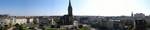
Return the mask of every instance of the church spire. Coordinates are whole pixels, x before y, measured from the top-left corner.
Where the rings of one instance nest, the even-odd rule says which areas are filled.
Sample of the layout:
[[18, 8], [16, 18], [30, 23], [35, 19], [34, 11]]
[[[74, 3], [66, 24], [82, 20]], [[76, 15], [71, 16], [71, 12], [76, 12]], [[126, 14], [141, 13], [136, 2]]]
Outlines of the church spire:
[[135, 16], [134, 15], [132, 11], [131, 13], [131, 17]]
[[72, 11], [71, 0], [69, 0], [68, 11], [68, 15], [71, 16], [72, 16]]
[[71, 0], [69, 0], [69, 6], [71, 6]]

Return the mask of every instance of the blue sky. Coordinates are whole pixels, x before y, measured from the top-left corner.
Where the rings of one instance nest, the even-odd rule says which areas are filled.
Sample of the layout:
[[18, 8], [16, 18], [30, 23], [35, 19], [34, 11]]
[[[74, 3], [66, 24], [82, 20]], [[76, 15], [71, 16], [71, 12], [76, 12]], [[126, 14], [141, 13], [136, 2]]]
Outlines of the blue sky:
[[[147, 15], [149, 15], [150, 13], [150, 5], [149, 7], [150, 3], [150, 0], [71, 0], [72, 5], [73, 9], [73, 14], [76, 15], [90, 15], [94, 16], [92, 15], [99, 16], [116, 16], [125, 15], [129, 15], [132, 13], [130, 12], [139, 13], [143, 13]], [[0, 14], [7, 14], [17, 16], [46, 16], [44, 15], [49, 16], [61, 15], [60, 16], [67, 14], [67, 12], [68, 0], [0, 0]]]

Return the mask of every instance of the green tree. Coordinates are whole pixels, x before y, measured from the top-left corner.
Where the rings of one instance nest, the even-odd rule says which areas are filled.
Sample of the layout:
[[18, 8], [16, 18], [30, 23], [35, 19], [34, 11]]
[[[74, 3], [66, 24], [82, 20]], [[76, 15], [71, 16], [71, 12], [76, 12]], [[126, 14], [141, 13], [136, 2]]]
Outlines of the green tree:
[[31, 29], [27, 28], [27, 26], [23, 24], [19, 25], [19, 24], [14, 25], [17, 27], [14, 29], [25, 30], [29, 30]]
[[87, 27], [84, 27], [80, 28], [80, 30], [89, 30], [91, 29]]

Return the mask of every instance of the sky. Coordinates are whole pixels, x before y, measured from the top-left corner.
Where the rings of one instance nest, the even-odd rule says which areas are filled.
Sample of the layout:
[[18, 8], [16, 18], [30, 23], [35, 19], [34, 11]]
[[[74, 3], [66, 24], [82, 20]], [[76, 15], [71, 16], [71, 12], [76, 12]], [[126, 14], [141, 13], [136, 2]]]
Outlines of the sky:
[[[137, 13], [144, 13], [145, 15], [149, 15], [150, 13], [150, 5], [149, 7], [150, 3], [150, 0], [71, 0], [72, 5], [73, 9], [73, 15], [81, 15], [85, 16], [83, 15], [94, 16], [119, 16], [123, 15], [130, 16], [132, 11], [134, 14]], [[62, 16], [66, 14], [67, 14], [68, 0], [0, 0], [0, 14], [6, 14], [14, 16], [58, 16], [56, 15]]]

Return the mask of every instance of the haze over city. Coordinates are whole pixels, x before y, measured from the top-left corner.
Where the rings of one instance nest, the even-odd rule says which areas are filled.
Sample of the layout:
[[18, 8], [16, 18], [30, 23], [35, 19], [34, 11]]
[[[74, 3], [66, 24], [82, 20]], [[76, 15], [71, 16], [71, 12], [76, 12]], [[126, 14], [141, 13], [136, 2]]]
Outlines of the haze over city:
[[150, 13], [149, 15], [150, 7], [150, 0], [0, 0], [0, 30], [150, 30]]
[[[150, 9], [150, 6], [147, 5], [150, 5], [150, 1], [149, 3], [150, 0], [73, 0], [71, 1], [73, 9], [73, 14], [76, 15], [82, 15], [97, 16], [116, 16], [125, 15], [130, 16], [131, 14], [131, 12], [136, 13], [143, 13], [147, 15], [149, 15], [150, 11], [149, 13]], [[68, 0], [0, 0], [0, 14], [7, 14], [15, 16], [46, 16], [44, 15], [48, 16], [52, 16], [59, 15], [64, 16], [62, 15], [67, 14]]]

